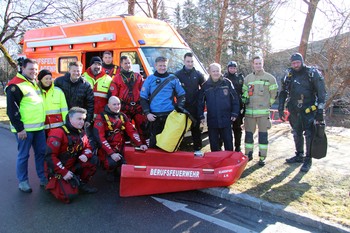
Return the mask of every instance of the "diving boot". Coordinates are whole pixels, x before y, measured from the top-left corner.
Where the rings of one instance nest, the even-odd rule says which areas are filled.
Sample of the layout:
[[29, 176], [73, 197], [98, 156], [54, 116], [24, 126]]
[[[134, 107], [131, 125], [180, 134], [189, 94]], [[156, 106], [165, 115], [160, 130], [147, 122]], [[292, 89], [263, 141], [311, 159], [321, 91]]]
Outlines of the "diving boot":
[[310, 169], [312, 164], [312, 160], [311, 157], [306, 157], [304, 162], [300, 170], [302, 172], [308, 172]]
[[296, 154], [295, 156], [288, 159], [286, 159], [286, 163], [302, 163], [304, 162], [304, 158], [303, 153], [298, 152], [294, 153]]

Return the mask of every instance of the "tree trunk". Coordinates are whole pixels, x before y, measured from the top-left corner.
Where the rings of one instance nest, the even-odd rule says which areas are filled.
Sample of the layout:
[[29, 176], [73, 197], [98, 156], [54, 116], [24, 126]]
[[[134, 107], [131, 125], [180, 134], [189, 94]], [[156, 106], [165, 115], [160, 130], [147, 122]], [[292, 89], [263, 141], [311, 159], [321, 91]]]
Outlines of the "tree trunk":
[[8, 62], [13, 68], [17, 70], [17, 64], [12, 58], [8, 52], [8, 50], [4, 47], [2, 43], [0, 43], [0, 51], [1, 51]]
[[158, 5], [157, 7], [158, 0], [153, 0], [152, 3], [153, 3], [152, 6], [153, 18], [157, 19], [158, 17]]
[[320, 0], [311, 0], [308, 2], [305, 0], [303, 1], [308, 4], [308, 10], [304, 24], [303, 30], [299, 47], [299, 53], [301, 53], [304, 58], [305, 59], [306, 59], [307, 45], [308, 45], [309, 37], [313, 22], [314, 18], [317, 8], [317, 6]]
[[[224, 0], [219, 23], [217, 39], [216, 48], [215, 62], [220, 63], [222, 49], [222, 45], [224, 28], [225, 20], [227, 15], [228, 3], [229, 2], [228, 0]], [[221, 0], [220, 1], [221, 3]]]
[[135, 14], [135, 8], [136, 0], [128, 0], [128, 14], [133, 15]]

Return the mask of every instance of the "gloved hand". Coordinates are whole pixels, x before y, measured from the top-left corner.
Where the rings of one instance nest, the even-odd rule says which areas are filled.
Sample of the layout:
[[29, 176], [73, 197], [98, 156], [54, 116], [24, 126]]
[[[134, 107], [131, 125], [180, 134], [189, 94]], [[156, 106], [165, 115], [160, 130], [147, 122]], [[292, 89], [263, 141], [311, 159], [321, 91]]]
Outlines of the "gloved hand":
[[323, 109], [318, 109], [316, 114], [315, 119], [316, 121], [320, 122], [324, 121], [323, 113]]
[[280, 109], [278, 110], [279, 114], [279, 118], [282, 119], [280, 120], [284, 122], [285, 121], [285, 117], [284, 110]]

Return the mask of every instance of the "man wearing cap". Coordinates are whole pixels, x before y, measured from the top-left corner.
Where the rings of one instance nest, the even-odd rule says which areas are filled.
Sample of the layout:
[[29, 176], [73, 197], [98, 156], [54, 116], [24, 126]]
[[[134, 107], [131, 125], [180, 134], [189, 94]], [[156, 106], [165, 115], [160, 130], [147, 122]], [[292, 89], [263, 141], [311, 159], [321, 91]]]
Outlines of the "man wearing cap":
[[243, 86], [243, 93], [242, 98], [246, 108], [245, 111], [245, 120], [244, 124], [246, 133], [245, 136], [245, 155], [251, 160], [253, 159], [254, 139], [253, 135], [254, 135], [257, 125], [258, 127], [259, 159], [259, 165], [264, 166], [267, 155], [268, 147], [268, 131], [271, 127], [271, 123], [269, 118], [271, 105], [275, 102], [278, 88], [275, 77], [269, 73], [265, 72], [264, 68], [264, 59], [260, 56], [255, 56], [252, 61], [253, 72], [246, 77]]
[[[316, 68], [307, 66], [304, 63], [303, 57], [300, 53], [296, 53], [291, 56], [291, 68], [287, 68], [286, 75], [282, 80], [281, 90], [279, 96], [279, 113], [281, 120], [285, 119], [284, 112], [285, 102], [288, 97], [288, 101], [286, 107], [290, 113], [289, 120], [291, 126], [296, 149], [295, 156], [286, 160], [287, 163], [303, 163], [301, 170], [303, 172], [308, 172], [311, 167], [312, 163], [311, 155], [312, 129], [314, 121], [323, 122], [324, 118], [323, 118], [325, 103], [326, 93], [324, 79], [320, 72]], [[304, 136], [305, 138], [306, 145], [305, 158], [304, 156]]]
[[85, 78], [87, 82], [89, 82], [93, 90], [94, 98], [94, 114], [95, 116], [100, 113], [104, 110], [104, 107], [107, 103], [107, 95], [112, 79], [110, 76], [105, 73], [102, 69], [102, 59], [97, 56], [93, 56], [90, 62], [90, 66], [83, 75]]
[[193, 55], [192, 53], [186, 53], [184, 56], [184, 64], [183, 68], [175, 73], [179, 80], [186, 93], [186, 97], [185, 109], [196, 119], [196, 123], [191, 125], [191, 132], [193, 143], [194, 154], [197, 156], [203, 156], [203, 152], [201, 151], [202, 145], [201, 133], [200, 128], [200, 119], [197, 112], [198, 106], [198, 100], [200, 88], [205, 81], [203, 74], [198, 71], [194, 68]]
[[44, 173], [44, 160], [46, 145], [45, 141], [46, 141], [44, 129], [45, 115], [44, 102], [39, 88], [35, 80], [38, 74], [38, 63], [30, 59], [24, 59], [21, 68], [21, 72], [16, 74], [16, 76], [12, 79], [10, 81], [5, 88], [5, 92], [7, 97], [7, 114], [11, 123], [11, 131], [15, 134], [18, 145], [18, 151], [16, 169], [17, 178], [19, 182], [19, 190], [26, 193], [31, 193], [32, 189], [29, 183], [28, 176], [28, 161], [30, 148], [33, 146], [35, 157], [36, 172], [40, 180], [40, 186], [44, 186], [48, 183]]
[[224, 77], [230, 80], [232, 83], [236, 92], [239, 97], [240, 105], [240, 113], [236, 120], [232, 123], [232, 129], [234, 134], [235, 142], [235, 151], [239, 152], [240, 150], [241, 152], [241, 145], [242, 129], [241, 125], [243, 124], [244, 110], [244, 106], [242, 100], [242, 90], [244, 82], [244, 77], [242, 73], [238, 73], [238, 67], [237, 62], [233, 61], [230, 61], [227, 66], [227, 73], [224, 74]]

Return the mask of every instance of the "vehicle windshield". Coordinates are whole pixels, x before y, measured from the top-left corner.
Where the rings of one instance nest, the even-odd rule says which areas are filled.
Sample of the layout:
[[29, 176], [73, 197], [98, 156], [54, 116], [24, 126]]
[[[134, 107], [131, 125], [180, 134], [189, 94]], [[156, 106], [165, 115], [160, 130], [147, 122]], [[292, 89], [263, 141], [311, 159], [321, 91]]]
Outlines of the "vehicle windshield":
[[[183, 65], [184, 55], [189, 52], [193, 52], [189, 49], [185, 48], [170, 48], [150, 47], [143, 47], [141, 49], [143, 53], [149, 64], [152, 73], [156, 72], [155, 71], [155, 59], [160, 56], [166, 57], [169, 61], [168, 62], [168, 72], [170, 72], [174, 73], [179, 70], [183, 68]], [[194, 66], [196, 70], [200, 71], [203, 74], [207, 74], [207, 73], [200, 62], [199, 61], [195, 55], [193, 58], [194, 62]]]

